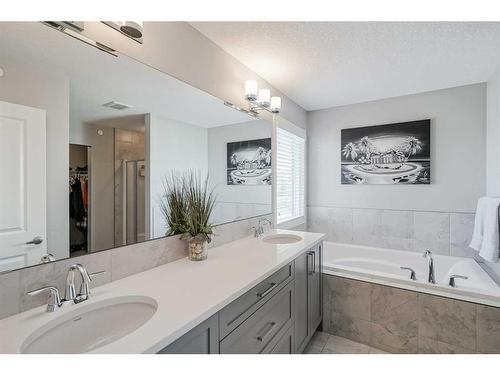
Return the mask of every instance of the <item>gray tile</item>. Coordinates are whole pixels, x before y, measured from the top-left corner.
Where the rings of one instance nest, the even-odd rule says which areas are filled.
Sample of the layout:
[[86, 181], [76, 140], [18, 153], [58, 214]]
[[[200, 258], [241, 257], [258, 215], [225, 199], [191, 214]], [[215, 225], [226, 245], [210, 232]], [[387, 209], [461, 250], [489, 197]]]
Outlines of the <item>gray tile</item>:
[[311, 339], [309, 344], [311, 344], [315, 346], [320, 346], [322, 350], [323, 348], [331, 335], [325, 332], [320, 331], [316, 331]]
[[450, 213], [450, 237], [451, 255], [465, 257], [473, 257], [477, 252], [470, 248], [468, 246], [471, 240], [473, 231], [475, 214]]
[[487, 306], [477, 305], [477, 351], [484, 353], [491, 353], [500, 354], [500, 308], [491, 307]]
[[321, 354], [323, 347], [322, 346], [314, 345], [314, 344], [310, 342], [306, 347], [303, 352], [303, 354]]
[[422, 294], [419, 294], [418, 298], [419, 306], [419, 337], [427, 338], [439, 341], [471, 350], [476, 350], [476, 306], [471, 303], [454, 300], [447, 298]]
[[20, 274], [18, 271], [15, 271], [3, 274], [0, 274], [0, 319], [20, 312]]
[[434, 252], [439, 254], [450, 255], [450, 216], [448, 213], [428, 212], [414, 212], [413, 250], [420, 252], [429, 249]]
[[379, 232], [380, 236], [385, 237], [392, 237], [404, 239], [411, 239], [413, 232], [413, 211], [386, 210], [382, 210], [380, 214], [380, 223]]
[[371, 284], [366, 282], [337, 277], [328, 277], [325, 286], [329, 295], [328, 299], [331, 304], [333, 312], [355, 318], [367, 320], [370, 320], [370, 302]]
[[370, 349], [371, 348], [367, 345], [342, 337], [336, 336], [330, 336], [324, 348], [324, 350], [341, 354], [368, 354]]
[[[307, 222], [308, 231], [328, 234], [329, 222], [328, 209], [325, 207], [308, 207], [308, 224]], [[333, 240], [328, 235], [327, 239], [329, 242]]]
[[370, 345], [377, 348], [395, 353], [416, 353], [418, 346], [418, 304], [417, 293], [399, 289], [377, 285], [373, 285], [371, 297], [371, 318], [372, 322], [370, 340]]
[[390, 352], [384, 351], [376, 348], [370, 347], [369, 354], [391, 354]]
[[[416, 320], [418, 317], [417, 311], [418, 305], [417, 296], [419, 295], [415, 292], [381, 285], [373, 284], [371, 290], [371, 320], [378, 323], [383, 323], [391, 319], [395, 314], [407, 312], [409, 313], [405, 317], [406, 320]], [[400, 308], [405, 306], [405, 309]], [[407, 307], [408, 311], [405, 310]]]
[[425, 354], [473, 354], [476, 352], [473, 350], [464, 348], [446, 343], [439, 341], [423, 337], [419, 337], [419, 344], [418, 353]]
[[343, 353], [339, 353], [327, 348], [323, 348], [323, 349], [320, 354], [341, 354]]
[[327, 211], [328, 222], [327, 220], [328, 228], [327, 229], [328, 240], [331, 241], [345, 243], [351, 243], [353, 239], [353, 210], [350, 208], [329, 208]]
[[366, 320], [351, 317], [333, 312], [326, 319], [330, 319], [329, 326], [329, 333], [339, 336], [347, 338], [354, 341], [368, 345], [370, 344], [370, 340], [371, 330], [372, 323]]
[[30, 296], [26, 292], [46, 286], [57, 286], [61, 291], [61, 287], [64, 286], [62, 279], [56, 272], [56, 262], [51, 263], [42, 264], [35, 267], [31, 267], [20, 270], [20, 311], [25, 311], [35, 307], [43, 305], [47, 302], [47, 295]]
[[118, 248], [111, 250], [112, 279], [116, 280], [171, 262], [184, 257], [187, 255], [186, 242], [180, 239], [180, 236], [173, 236], [157, 240], [145, 242], [130, 246]]
[[379, 231], [380, 227], [382, 210], [366, 209], [353, 209], [353, 242], [357, 244], [380, 247], [381, 245], [381, 237]]

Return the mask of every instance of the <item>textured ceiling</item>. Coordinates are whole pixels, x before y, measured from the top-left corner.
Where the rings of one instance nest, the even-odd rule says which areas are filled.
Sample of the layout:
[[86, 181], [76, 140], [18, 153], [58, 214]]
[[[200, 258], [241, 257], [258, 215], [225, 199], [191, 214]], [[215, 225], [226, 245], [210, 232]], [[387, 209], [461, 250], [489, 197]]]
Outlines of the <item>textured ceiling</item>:
[[371, 22], [191, 22], [193, 26], [308, 111], [319, 109], [481, 82], [488, 80], [500, 63], [500, 22], [480, 23], [395, 22], [391, 23]]

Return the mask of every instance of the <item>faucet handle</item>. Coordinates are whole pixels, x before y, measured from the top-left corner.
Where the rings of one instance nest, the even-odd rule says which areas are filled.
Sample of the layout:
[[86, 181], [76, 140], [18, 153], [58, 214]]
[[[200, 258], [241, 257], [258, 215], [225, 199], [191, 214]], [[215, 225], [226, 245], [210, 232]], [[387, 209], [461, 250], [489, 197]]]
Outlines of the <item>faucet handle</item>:
[[99, 271], [88, 274], [90, 281], [93, 281], [93, 276], [96, 276], [106, 274], [106, 271], [104, 270], [100, 270], [102, 271]]
[[46, 286], [48, 287], [44, 287], [30, 291], [26, 293], [31, 296], [35, 296], [45, 292], [48, 291], [50, 292], [47, 303], [47, 307], [46, 311], [49, 312], [53, 312], [63, 305], [62, 304], [60, 296], [59, 291], [56, 287], [52, 286]]
[[400, 269], [405, 270], [409, 270], [410, 272], [410, 279], [413, 280], [417, 280], [416, 277], [415, 271], [412, 268], [408, 267], [400, 267]]
[[423, 256], [425, 258], [428, 256], [432, 256], [432, 252], [429, 250], [425, 250]]
[[455, 275], [451, 275], [449, 281], [449, 286], [454, 287], [456, 287], [455, 279], [458, 278], [467, 280], [469, 278], [466, 276], [454, 274]]

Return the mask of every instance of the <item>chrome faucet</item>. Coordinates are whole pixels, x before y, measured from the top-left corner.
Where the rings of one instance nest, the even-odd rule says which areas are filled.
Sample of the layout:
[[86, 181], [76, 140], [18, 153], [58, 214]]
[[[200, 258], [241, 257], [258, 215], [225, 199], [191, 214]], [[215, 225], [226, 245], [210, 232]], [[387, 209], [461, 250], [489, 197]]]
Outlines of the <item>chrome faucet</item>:
[[[43, 287], [38, 289], [27, 292], [28, 295], [35, 296], [45, 292], [50, 292], [47, 304], [46, 312], [54, 312], [59, 308], [69, 303], [76, 304], [87, 300], [90, 294], [89, 285], [92, 276], [106, 273], [105, 271], [101, 271], [89, 274], [83, 265], [79, 264], [74, 264], [69, 269], [67, 274], [65, 295], [64, 299], [61, 299], [59, 291], [56, 287], [52, 286]], [[80, 289], [78, 295], [76, 292], [74, 281], [76, 271], [80, 274], [81, 282]]]
[[[64, 301], [74, 301], [74, 303], [79, 303], [84, 301], [88, 299], [90, 294], [89, 284], [92, 276], [106, 273], [105, 271], [101, 271], [94, 273], [89, 274], [83, 265], [79, 264], [73, 264], [69, 269], [67, 274], [66, 283], [66, 291]], [[80, 289], [77, 295], [74, 281], [75, 277], [75, 273], [80, 273]]]
[[434, 284], [435, 284], [435, 275], [433, 261], [432, 253], [430, 250], [426, 250], [423, 256], [428, 259], [428, 282]]
[[254, 237], [256, 238], [260, 237], [264, 234], [265, 230], [264, 231], [264, 226], [266, 223], [269, 224], [269, 228], [272, 228], [272, 223], [269, 219], [265, 218], [264, 219], [260, 219], [258, 223], [258, 226], [252, 228], [254, 232]]

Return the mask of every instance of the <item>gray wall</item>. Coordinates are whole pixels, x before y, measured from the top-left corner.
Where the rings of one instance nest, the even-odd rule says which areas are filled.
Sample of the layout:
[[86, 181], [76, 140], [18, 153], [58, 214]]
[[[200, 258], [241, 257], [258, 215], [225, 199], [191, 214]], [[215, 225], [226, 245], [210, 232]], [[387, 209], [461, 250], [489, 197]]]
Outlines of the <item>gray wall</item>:
[[[105, 25], [99, 22], [85, 22], [85, 29], [84, 34], [113, 48], [169, 74], [174, 77], [224, 100], [228, 100], [239, 106], [246, 108], [247, 103], [244, 99], [244, 82], [249, 79], [253, 79], [257, 81], [260, 87], [267, 87], [271, 89], [273, 95], [281, 95], [283, 110], [281, 115], [298, 126], [306, 128], [306, 114], [305, 110], [262, 79], [255, 73], [187, 23], [183, 22], [144, 22], [144, 41], [142, 45], [126, 37]], [[267, 113], [263, 115], [270, 119]]]
[[46, 110], [46, 145], [47, 191], [47, 250], [58, 258], [68, 256], [69, 248], [69, 224], [68, 220], [69, 212], [68, 185], [69, 147], [68, 141], [69, 133], [69, 78], [57, 71], [43, 67], [39, 64], [33, 65], [28, 62], [22, 64], [2, 58], [2, 67], [5, 71], [5, 76], [0, 79], [0, 100]]
[[[467, 246], [470, 236], [477, 199], [485, 194], [486, 168], [486, 84], [472, 85], [310, 112], [308, 116], [308, 183], [309, 229], [328, 232], [330, 240], [409, 250], [420, 251], [428, 247], [442, 254], [471, 255]], [[340, 129], [431, 118], [431, 136], [432, 180], [431, 185], [340, 185]]]
[[500, 196], [500, 149], [499, 145], [500, 135], [500, 67], [487, 83], [487, 195], [492, 196]]

